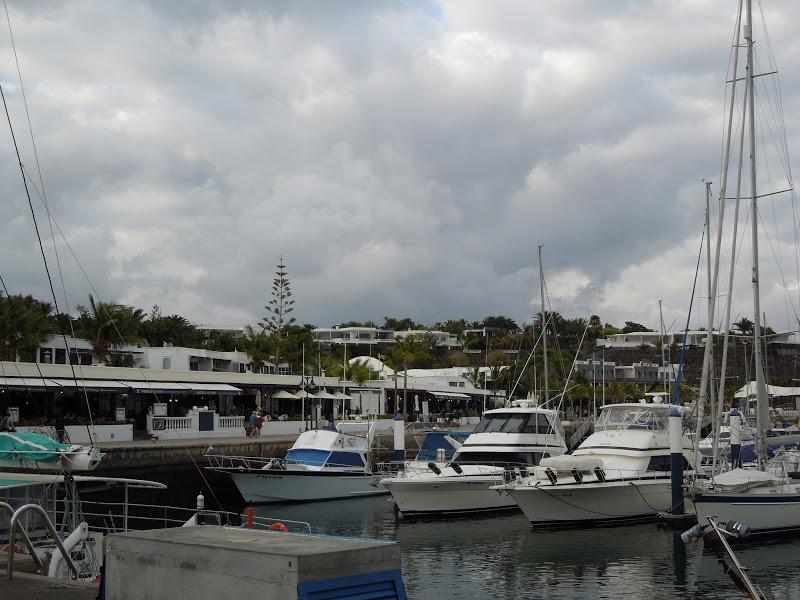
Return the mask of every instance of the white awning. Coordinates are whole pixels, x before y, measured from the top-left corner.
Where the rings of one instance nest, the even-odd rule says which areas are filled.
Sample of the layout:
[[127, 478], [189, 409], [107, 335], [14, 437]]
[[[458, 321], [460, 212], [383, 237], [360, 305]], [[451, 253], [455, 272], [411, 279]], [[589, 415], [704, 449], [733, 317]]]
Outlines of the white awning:
[[338, 391], [333, 394], [333, 396], [337, 399], [351, 400], [354, 398], [353, 397], [344, 393], [340, 391]]
[[187, 394], [191, 392], [190, 388], [186, 385], [174, 382], [152, 381], [131, 381], [128, 380], [119, 382], [132, 388], [136, 391], [142, 393], [183, 393]]
[[226, 384], [204, 383], [191, 383], [187, 382], [182, 384], [190, 389], [193, 393], [202, 395], [221, 394], [235, 394], [237, 395], [242, 393], [242, 389]]
[[460, 399], [469, 399], [470, 397], [469, 395], [460, 393], [446, 392], [433, 391], [429, 392], [436, 397]]
[[322, 399], [331, 399], [335, 400], [338, 399], [337, 397], [332, 394], [331, 394], [325, 390], [321, 390], [321, 391], [316, 392], [316, 397]]
[[299, 399], [297, 396], [285, 390], [280, 390], [271, 395], [271, 399], [288, 399], [295, 400]]
[[[791, 397], [800, 396], [800, 387], [785, 387], [781, 386], [767, 385], [767, 392], [769, 397]], [[735, 398], [739, 398], [756, 397], [756, 381], [751, 381], [738, 390], [734, 395]]]
[[60, 385], [52, 380], [48, 379], [38, 378], [8, 377], [0, 377], [0, 387], [14, 389], [61, 389]]
[[62, 378], [50, 379], [64, 388], [81, 389], [85, 389], [88, 391], [111, 391], [128, 392], [132, 390], [130, 385], [118, 381], [110, 380], [93, 380], [77, 378], [78, 380]]

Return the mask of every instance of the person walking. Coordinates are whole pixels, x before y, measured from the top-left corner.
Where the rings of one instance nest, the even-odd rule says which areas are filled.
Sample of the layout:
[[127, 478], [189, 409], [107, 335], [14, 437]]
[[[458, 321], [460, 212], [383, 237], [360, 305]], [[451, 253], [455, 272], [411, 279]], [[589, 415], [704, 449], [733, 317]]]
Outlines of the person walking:
[[63, 413], [59, 413], [56, 417], [54, 421], [54, 427], [57, 435], [57, 439], [59, 443], [64, 443], [65, 437], [65, 419]]
[[254, 410], [250, 416], [249, 419], [250, 430], [249, 435], [254, 437], [256, 434], [256, 419], [257, 421], [256, 411]]
[[13, 416], [12, 418], [10, 411], [7, 411], [5, 415], [0, 422], [0, 432], [16, 432]]
[[261, 432], [264, 421], [264, 420], [262, 416], [258, 411], [256, 418], [256, 436], [259, 437], [261, 436]]

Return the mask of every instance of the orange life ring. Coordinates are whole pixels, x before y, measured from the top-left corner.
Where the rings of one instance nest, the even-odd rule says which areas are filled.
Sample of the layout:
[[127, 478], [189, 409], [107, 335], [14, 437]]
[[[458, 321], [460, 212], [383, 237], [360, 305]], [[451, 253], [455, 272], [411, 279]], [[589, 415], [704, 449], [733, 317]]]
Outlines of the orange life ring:
[[274, 531], [288, 532], [288, 527], [284, 524], [281, 522], [276, 522], [271, 525], [270, 524], [269, 530]]

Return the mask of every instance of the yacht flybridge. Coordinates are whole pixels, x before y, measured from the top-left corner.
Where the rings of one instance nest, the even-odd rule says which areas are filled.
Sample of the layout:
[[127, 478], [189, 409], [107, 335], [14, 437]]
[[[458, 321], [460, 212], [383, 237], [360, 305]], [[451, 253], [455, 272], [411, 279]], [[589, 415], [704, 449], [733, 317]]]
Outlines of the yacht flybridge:
[[[513, 481], [494, 487], [500, 495], [514, 501], [534, 526], [571, 526], [601, 523], [626, 523], [654, 519], [657, 513], [671, 509], [671, 476], [668, 419], [673, 410], [682, 411], [681, 407], [657, 402], [612, 404], [603, 407], [594, 432], [570, 456], [554, 456], [542, 459], [539, 465], [519, 474]], [[683, 454], [686, 468], [692, 464], [693, 455], [690, 437], [683, 433]]]
[[524, 471], [538, 464], [543, 458], [562, 455], [566, 452], [564, 432], [557, 411], [536, 407], [526, 401], [516, 401], [512, 407], [486, 411], [482, 419], [454, 455], [450, 463], [442, 467], [432, 462], [426, 465], [410, 464], [393, 476], [381, 480], [381, 484], [392, 494], [398, 510], [403, 515], [423, 515], [485, 512], [516, 508], [512, 498], [496, 494], [491, 488], [502, 483], [511, 474]]

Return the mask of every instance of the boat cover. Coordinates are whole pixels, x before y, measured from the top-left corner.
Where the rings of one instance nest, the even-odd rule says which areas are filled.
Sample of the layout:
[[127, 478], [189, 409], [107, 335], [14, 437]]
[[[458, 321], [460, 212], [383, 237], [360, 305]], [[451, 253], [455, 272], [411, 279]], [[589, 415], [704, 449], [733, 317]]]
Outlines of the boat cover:
[[774, 485], [783, 483], [781, 479], [770, 473], [754, 469], [747, 469], [737, 468], [718, 475], [713, 478], [714, 484], [723, 489], [746, 489], [763, 485]]
[[0, 432], [0, 460], [20, 460], [25, 459], [40, 462], [53, 462], [58, 461], [62, 454], [70, 452], [73, 447], [69, 444], [61, 444], [49, 437], [44, 435], [25, 432]]

